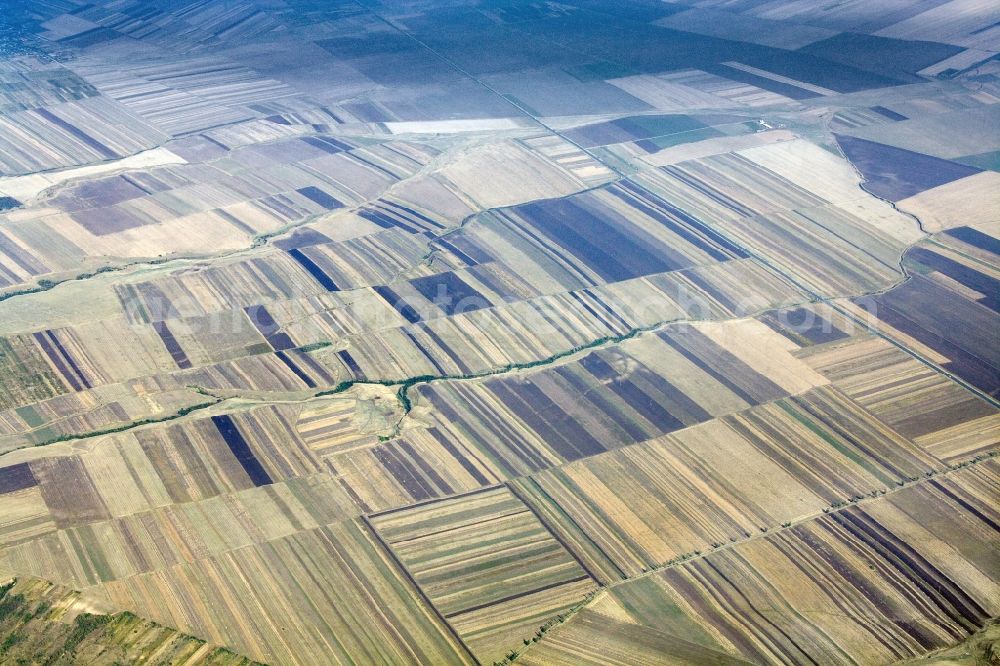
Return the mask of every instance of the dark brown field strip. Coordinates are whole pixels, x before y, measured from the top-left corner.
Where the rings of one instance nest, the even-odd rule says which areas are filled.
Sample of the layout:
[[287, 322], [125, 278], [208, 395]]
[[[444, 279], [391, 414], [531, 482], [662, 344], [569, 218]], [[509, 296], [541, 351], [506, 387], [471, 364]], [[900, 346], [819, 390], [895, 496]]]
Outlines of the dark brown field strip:
[[522, 592], [485, 603], [450, 613], [444, 617], [450, 619], [462, 615], [494, 606], [537, 593], [565, 585], [586, 580], [595, 580], [590, 575], [583, 575], [575, 578], [551, 583], [538, 588]]
[[38, 486], [38, 482], [30, 467], [29, 463], [19, 463], [8, 467], [0, 468], [0, 495], [19, 491]]
[[52, 362], [63, 377], [75, 391], [80, 391], [86, 388], [92, 388], [91, 384], [81, 371], [73, 359], [65, 350], [51, 330], [41, 331], [32, 334], [45, 354]]
[[937, 479], [930, 481], [930, 485], [954, 501], [967, 511], [989, 526], [995, 531], [1000, 533], [1000, 525], [964, 499], [960, 497], [954, 492], [943, 485]]
[[[488, 519], [469, 522], [435, 531], [422, 533], [408, 538], [394, 540], [389, 542], [394, 546], [433, 536], [435, 536], [459, 530], [493, 521], [520, 515], [531, 512], [529, 507], [499, 515], [489, 517]], [[443, 499], [452, 499], [450, 497]]]
[[[864, 506], [870, 502], [884, 501], [885, 497], [926, 483], [936, 489], [942, 489], [939, 480], [981, 462], [994, 460], [999, 454], [995, 452], [986, 456], [894, 487], [877, 498], [823, 511], [771, 530], [672, 560], [636, 575], [608, 584], [605, 589], [616, 588], [634, 581], [683, 567], [696, 566], [714, 554], [726, 552], [752, 541], [773, 539], [776, 535], [784, 533], [794, 534], [797, 529], [807, 524], [821, 525], [830, 532], [839, 527], [856, 542], [881, 554], [886, 563], [914, 585], [928, 594], [931, 603], [953, 618], [957, 615], [959, 624], [969, 623], [969, 617], [981, 619], [986, 616], [979, 604], [919, 554], [896, 536], [872, 528], [872, 519], [864, 513]], [[977, 510], [971, 513], [995, 530], [1000, 531], [1000, 526]], [[738, 639], [751, 653], [755, 649], [736, 634], [728, 637]], [[902, 629], [912, 634], [916, 628], [916, 624], [908, 623]], [[588, 607], [589, 603], [573, 609], [569, 615]], [[858, 517], [859, 512], [869, 521], [862, 525]], [[930, 649], [935, 646], [927, 642], [923, 647]], [[881, 599], [872, 598], [872, 602], [882, 603]], [[861, 593], [867, 595], [865, 588], [858, 588]], [[949, 498], [954, 493], [945, 493]], [[918, 632], [914, 636], [921, 640]]]
[[211, 416], [213, 423], [236, 459], [244, 469], [253, 484], [258, 487], [272, 484], [273, 480], [257, 458], [230, 415]]
[[496, 484], [461, 493], [442, 498], [438, 497], [400, 507], [393, 508], [371, 513], [366, 515], [366, 519], [372, 519], [400, 512], [417, 508], [433, 502], [448, 501], [470, 496], [502, 488], [506, 484]]

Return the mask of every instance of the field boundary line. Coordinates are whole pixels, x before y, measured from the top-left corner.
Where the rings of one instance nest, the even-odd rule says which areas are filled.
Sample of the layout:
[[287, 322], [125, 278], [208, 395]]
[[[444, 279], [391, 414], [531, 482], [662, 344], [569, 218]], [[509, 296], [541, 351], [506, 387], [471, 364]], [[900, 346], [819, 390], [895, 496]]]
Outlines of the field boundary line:
[[442, 623], [457, 642], [464, 650], [476, 666], [481, 666], [481, 663], [448, 620], [433, 603], [410, 572], [370, 521], [366, 515], [362, 515], [361, 520], [381, 547], [400, 570], [409, 583], [413, 586], [424, 602], [438, 619]]
[[600, 587], [604, 587], [600, 580], [581, 559], [569, 546], [560, 535], [556, 533], [528, 501], [527, 502], [508, 480], [502, 485], [506, 486], [513, 496], [519, 500], [535, 517], [545, 529], [577, 562], [585, 573]]
[[462, 498], [498, 489], [504, 487], [505, 483], [498, 483], [485, 486], [472, 490], [440, 497], [431, 498], [403, 506], [391, 508], [370, 513], [364, 514], [369, 519], [379, 518], [388, 515], [425, 506], [437, 502], [445, 501]]
[[[940, 478], [986, 461], [995, 459], [1000, 454], [1000, 450], [995, 449], [987, 453], [962, 462], [950, 464], [945, 463], [945, 468], [941, 470], [932, 470], [913, 481], [905, 481], [901, 484], [875, 495], [871, 495], [834, 507], [825, 507], [819, 512], [788, 522], [764, 532], [758, 532], [737, 540], [724, 543], [704, 551], [697, 551], [678, 557], [633, 576], [601, 586], [601, 591], [607, 591], [624, 584], [649, 577], [694, 561], [703, 559], [714, 553], [735, 548], [749, 542], [767, 538], [828, 516], [834, 515], [854, 507], [879, 501], [888, 496], [924, 483], [933, 483]], [[593, 602], [593, 598], [562, 616], [561, 624], [571, 619], [575, 614], [589, 606]], [[514, 663], [518, 657], [544, 638], [544, 636], [522, 648], [516, 657], [497, 663], [504, 665]]]

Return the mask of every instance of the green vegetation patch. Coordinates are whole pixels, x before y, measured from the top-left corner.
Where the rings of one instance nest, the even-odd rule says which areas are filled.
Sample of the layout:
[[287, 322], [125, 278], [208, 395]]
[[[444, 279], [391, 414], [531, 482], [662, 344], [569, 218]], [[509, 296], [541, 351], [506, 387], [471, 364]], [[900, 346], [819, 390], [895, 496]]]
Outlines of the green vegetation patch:
[[958, 157], [955, 161], [965, 165], [987, 170], [1000, 171], [1000, 151], [992, 151], [983, 153]]
[[162, 666], [181, 663], [197, 666], [258, 666], [254, 662], [221, 647], [199, 656], [205, 645], [204, 641], [126, 612], [105, 615], [84, 612], [73, 616], [73, 609], [78, 607], [79, 593], [39, 579], [25, 578], [0, 586], [0, 663], [63, 666], [78, 664], [105, 666], [139, 663]]

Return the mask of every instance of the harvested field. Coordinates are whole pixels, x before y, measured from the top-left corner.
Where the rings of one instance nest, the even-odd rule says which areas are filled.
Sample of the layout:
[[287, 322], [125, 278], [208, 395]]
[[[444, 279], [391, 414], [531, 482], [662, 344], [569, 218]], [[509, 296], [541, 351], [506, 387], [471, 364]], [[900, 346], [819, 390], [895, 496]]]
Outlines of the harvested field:
[[0, 13], [0, 663], [249, 665], [794, 664], [884, 666], [956, 649], [1000, 616], [997, 516], [1000, 443], [1000, 184], [995, 157], [1000, 146], [1000, 15], [985, 0], [775, 0], [746, 2], [407, 0], [338, 3], [313, 0], [8, 0]]
[[759, 534], [873, 492], [895, 487], [897, 483], [943, 467], [936, 459], [886, 428], [833, 388], [818, 390], [688, 428], [669, 436], [537, 474], [516, 483], [560, 534], [606, 582], [629, 578], [688, 554]]
[[510, 489], [501, 486], [397, 511], [375, 514], [369, 520], [438, 610], [482, 662], [502, 658], [507, 647], [534, 633], [537, 623], [580, 602], [596, 585], [585, 568], [552, 536], [534, 514]]
[[[619, 655], [625, 644], [642, 637], [642, 644], [657, 646], [655, 654], [682, 663], [740, 663], [776, 660], [887, 662], [907, 658], [961, 640], [980, 629], [997, 610], [996, 582], [983, 578], [981, 566], [989, 567], [990, 553], [949, 545], [996, 539], [988, 485], [996, 480], [997, 465], [991, 463], [979, 469], [958, 472], [939, 482], [908, 489], [768, 536], [713, 553], [610, 589], [606, 596], [555, 629], [538, 646], [528, 650], [521, 661], [534, 664], [589, 663], [599, 654]], [[598, 644], [580, 643], [582, 636], [597, 638]]]

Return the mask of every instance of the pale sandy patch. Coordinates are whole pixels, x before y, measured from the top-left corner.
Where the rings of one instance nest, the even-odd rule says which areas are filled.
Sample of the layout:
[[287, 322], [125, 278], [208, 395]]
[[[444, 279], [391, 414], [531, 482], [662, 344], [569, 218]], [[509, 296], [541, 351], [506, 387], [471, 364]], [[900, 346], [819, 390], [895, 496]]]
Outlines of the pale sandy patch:
[[525, 127], [527, 122], [513, 118], [481, 118], [479, 119], [467, 119], [423, 121], [389, 122], [383, 124], [393, 134], [446, 134], [489, 131], [499, 131], [519, 129]]
[[78, 178], [90, 177], [123, 170], [140, 169], [171, 164], [184, 164], [188, 162], [165, 148], [160, 147], [138, 153], [128, 157], [103, 163], [51, 172], [4, 178], [0, 178], [0, 194], [11, 196], [24, 203], [37, 196], [45, 190], [60, 183]]
[[797, 137], [792, 132], [781, 129], [744, 135], [717, 137], [695, 142], [683, 144], [665, 149], [652, 154], [641, 156], [641, 160], [653, 166], [666, 166], [689, 160], [702, 158], [725, 153], [739, 151], [758, 146], [793, 140]]
[[930, 189], [898, 202], [897, 207], [920, 218], [926, 231], [931, 233], [960, 226], [991, 225], [1000, 220], [1000, 172], [985, 171], [980, 173]]
[[446, 177], [482, 208], [502, 207], [539, 199], [561, 197], [583, 189], [582, 184], [564, 171], [535, 153], [515, 143], [506, 142], [483, 147], [463, 157], [441, 169], [440, 173]]
[[818, 386], [827, 385], [829, 381], [791, 353], [799, 348], [795, 343], [774, 331], [760, 321], [753, 319], [745, 319], [726, 322], [700, 322], [693, 325], [703, 334], [739, 358], [758, 373], [794, 395]]
[[923, 235], [915, 221], [893, 209], [891, 205], [864, 191], [861, 187], [861, 179], [850, 162], [808, 141], [796, 140], [758, 146], [740, 151], [741, 155], [766, 168], [804, 189], [848, 211], [869, 223], [875, 228], [907, 245], [917, 242]]

